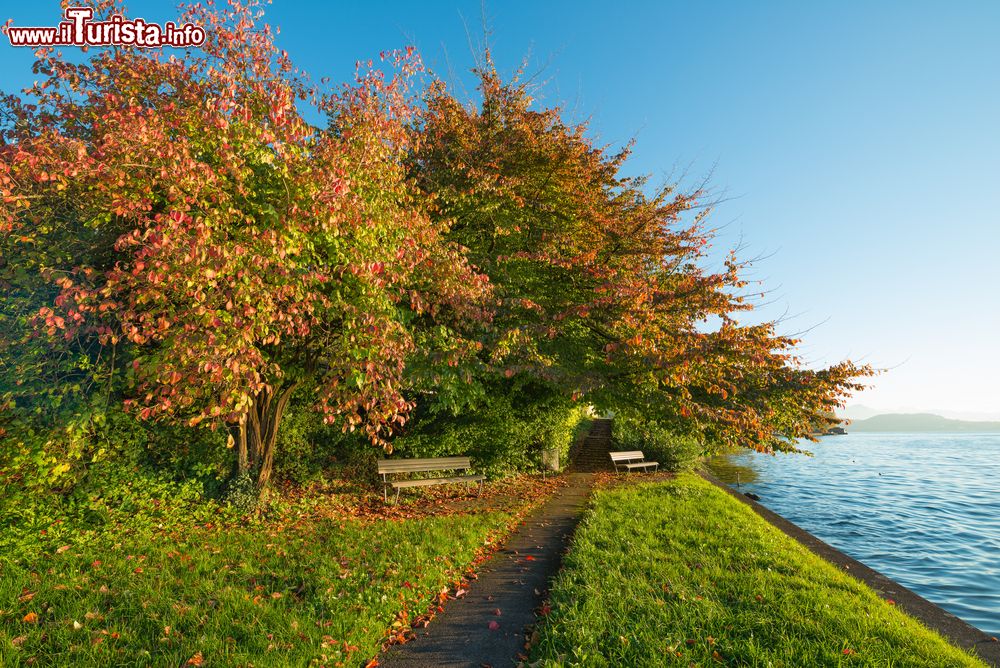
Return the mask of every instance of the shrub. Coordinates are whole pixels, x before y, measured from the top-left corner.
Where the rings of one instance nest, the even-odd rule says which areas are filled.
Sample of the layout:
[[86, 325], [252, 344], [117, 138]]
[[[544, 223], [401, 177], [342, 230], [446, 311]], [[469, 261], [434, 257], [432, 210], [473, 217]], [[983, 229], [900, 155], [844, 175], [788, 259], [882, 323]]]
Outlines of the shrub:
[[590, 418], [589, 407], [585, 405], [575, 405], [566, 410], [560, 420], [555, 414], [550, 422], [551, 426], [544, 435], [542, 450], [553, 450], [557, 452], [560, 468], [564, 468], [569, 460], [570, 450], [575, 441], [588, 429], [591, 422]]
[[195, 478], [180, 481], [167, 474], [123, 459], [107, 458], [89, 465], [86, 477], [71, 491], [63, 494], [36, 492], [24, 489], [7, 489], [0, 499], [0, 555], [12, 559], [34, 559], [63, 545], [88, 545], [111, 532], [120, 536], [153, 532], [159, 527], [216, 520], [223, 508], [205, 497], [203, 481]]
[[372, 448], [370, 443], [357, 432], [345, 432], [338, 426], [332, 426], [324, 423], [322, 415], [311, 409], [305, 401], [294, 406], [290, 407], [282, 421], [275, 456], [275, 475], [277, 479], [301, 485], [318, 480], [331, 468], [338, 468], [348, 477], [357, 470], [363, 476], [373, 471], [372, 462], [380, 452]]
[[516, 472], [536, 470], [541, 466], [543, 450], [554, 449], [560, 453], [560, 462], [565, 461], [576, 430], [584, 416], [584, 407], [530, 380], [503, 385], [493, 386], [487, 395], [457, 415], [449, 413], [421, 413], [404, 435], [393, 441], [394, 451], [414, 457], [450, 456], [467, 455], [472, 457], [475, 468], [492, 478]]
[[632, 412], [616, 414], [613, 424], [613, 438], [616, 448], [623, 450], [642, 450], [647, 458], [658, 461], [663, 469], [671, 471], [683, 471], [692, 469], [705, 453], [706, 449], [700, 437], [687, 433], [679, 433], [653, 420]]

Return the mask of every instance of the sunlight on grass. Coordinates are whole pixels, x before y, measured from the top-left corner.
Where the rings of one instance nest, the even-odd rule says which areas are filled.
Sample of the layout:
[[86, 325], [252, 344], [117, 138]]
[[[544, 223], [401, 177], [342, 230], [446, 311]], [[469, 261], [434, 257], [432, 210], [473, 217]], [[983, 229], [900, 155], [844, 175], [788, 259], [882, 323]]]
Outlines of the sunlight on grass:
[[674, 481], [597, 492], [593, 508], [580, 526], [552, 594], [552, 609], [536, 640], [532, 659], [542, 665], [618, 666], [693, 665], [790, 666], [980, 666], [984, 665], [878, 597], [868, 587], [843, 574], [758, 517], [751, 510], [696, 476], [684, 475]]
[[124, 538], [107, 535], [105, 540], [20, 562], [0, 560], [0, 665], [202, 665], [306, 666], [311, 664], [354, 666], [375, 655], [386, 631], [400, 610], [425, 611], [434, 595], [461, 575], [485, 543], [507, 528], [513, 516], [505, 511], [423, 518], [403, 521], [311, 520], [278, 527], [265, 525], [222, 529], [195, 528], [178, 540], [175, 535], [153, 533]]

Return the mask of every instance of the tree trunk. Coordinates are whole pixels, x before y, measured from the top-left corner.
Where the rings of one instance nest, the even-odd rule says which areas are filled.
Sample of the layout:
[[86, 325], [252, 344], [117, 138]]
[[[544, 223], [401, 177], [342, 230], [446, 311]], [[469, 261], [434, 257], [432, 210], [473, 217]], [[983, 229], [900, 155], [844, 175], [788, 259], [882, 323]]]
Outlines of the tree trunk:
[[237, 475], [247, 474], [256, 478], [257, 493], [262, 493], [269, 483], [273, 469], [274, 455], [280, 423], [292, 395], [298, 384], [294, 383], [276, 390], [263, 390], [255, 398], [251, 408], [234, 429], [234, 436], [237, 448]]
[[239, 475], [246, 473], [249, 469], [249, 462], [245, 424], [245, 415], [237, 427], [233, 429], [231, 435], [235, 440], [237, 449], [237, 469], [236, 474]]

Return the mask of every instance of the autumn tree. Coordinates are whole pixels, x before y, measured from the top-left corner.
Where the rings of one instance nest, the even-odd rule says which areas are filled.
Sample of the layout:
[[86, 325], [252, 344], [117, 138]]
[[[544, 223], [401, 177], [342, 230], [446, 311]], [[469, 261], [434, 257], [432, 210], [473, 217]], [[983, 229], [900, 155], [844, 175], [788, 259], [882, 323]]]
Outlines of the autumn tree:
[[470, 262], [489, 276], [497, 303], [492, 325], [484, 341], [482, 383], [519, 393], [526, 376], [544, 393], [558, 393], [651, 420], [718, 445], [743, 445], [765, 450], [790, 448], [795, 438], [808, 437], [817, 418], [857, 387], [857, 379], [871, 371], [846, 362], [818, 372], [805, 368], [794, 354], [795, 339], [776, 334], [776, 324], [741, 325], [737, 316], [753, 307], [745, 297], [744, 262], [731, 253], [721, 271], [707, 272], [705, 252], [711, 238], [703, 192], [682, 192], [671, 186], [654, 190], [645, 180], [620, 174], [632, 147], [616, 152], [594, 144], [583, 125], [567, 123], [560, 108], [535, 109], [529, 88], [516, 79], [504, 83], [488, 56], [478, 71], [480, 103], [463, 105], [440, 83], [429, 90], [422, 140], [411, 167], [422, 188], [436, 198], [438, 219], [451, 221], [448, 237], [468, 249]]
[[[479, 346], [467, 333], [488, 316], [481, 303], [489, 285], [445, 236], [446, 221], [426, 215], [425, 196], [408, 181], [404, 158], [415, 150], [409, 84], [421, 68], [412, 52], [385, 54], [386, 68], [368, 63], [353, 83], [325, 93], [307, 80], [278, 48], [255, 3], [232, 3], [224, 11], [193, 5], [182, 19], [205, 26], [209, 38], [200, 52], [172, 53], [125, 48], [105, 49], [76, 64], [45, 48], [39, 52], [35, 70], [42, 78], [23, 96], [6, 96], [0, 106], [0, 282], [7, 292], [0, 321], [0, 396], [6, 428], [21, 442], [40, 435], [36, 418], [77, 396], [120, 401], [140, 419], [228, 430], [237, 470], [263, 488], [269, 481], [281, 417], [298, 390], [332, 424], [361, 431], [381, 446], [405, 420], [412, 404], [404, 392], [441, 374], [455, 373]], [[98, 14], [125, 11], [111, 1], [101, 1]], [[94, 410], [76, 411], [77, 423], [94, 419]], [[329, 118], [328, 127], [311, 125], [304, 116]]]

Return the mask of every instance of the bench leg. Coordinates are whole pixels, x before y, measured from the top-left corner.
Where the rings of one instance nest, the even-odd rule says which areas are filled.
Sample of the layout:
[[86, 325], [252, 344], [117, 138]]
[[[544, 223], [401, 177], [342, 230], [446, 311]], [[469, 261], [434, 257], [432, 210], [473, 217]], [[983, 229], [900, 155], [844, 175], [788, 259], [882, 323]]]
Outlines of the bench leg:
[[479, 486], [478, 495], [480, 498], [483, 490], [484, 483], [484, 480], [479, 480]]
[[399, 496], [401, 491], [401, 488], [397, 487], [394, 502], [394, 504], [398, 503]]

